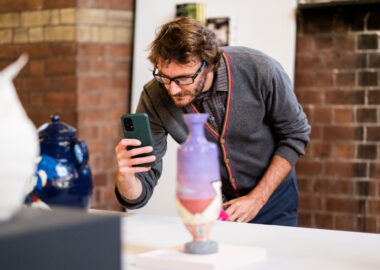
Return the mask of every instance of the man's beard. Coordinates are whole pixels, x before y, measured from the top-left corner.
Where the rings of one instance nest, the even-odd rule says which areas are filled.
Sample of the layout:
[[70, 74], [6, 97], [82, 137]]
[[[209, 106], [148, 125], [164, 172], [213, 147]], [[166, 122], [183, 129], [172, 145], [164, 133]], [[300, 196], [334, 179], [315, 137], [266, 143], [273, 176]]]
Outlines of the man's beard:
[[[176, 106], [181, 107], [185, 107], [192, 103], [196, 97], [200, 95], [204, 89], [204, 88], [206, 81], [206, 73], [205, 76], [201, 78], [201, 79], [193, 90], [194, 91], [189, 90], [181, 92], [180, 94], [174, 95], [175, 96], [170, 95], [172, 99]], [[185, 103], [179, 103], [175, 100], [176, 96], [177, 98], [186, 97], [192, 97]]]

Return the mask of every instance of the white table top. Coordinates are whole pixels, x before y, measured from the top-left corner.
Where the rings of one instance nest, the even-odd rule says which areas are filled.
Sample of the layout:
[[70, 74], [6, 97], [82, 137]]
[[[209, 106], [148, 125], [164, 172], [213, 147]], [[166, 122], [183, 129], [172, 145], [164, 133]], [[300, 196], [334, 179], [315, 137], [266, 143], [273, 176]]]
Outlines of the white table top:
[[[380, 269], [380, 234], [349, 232], [267, 225], [262, 225], [217, 221], [213, 226], [210, 239], [220, 243], [245, 246], [263, 247], [267, 249], [267, 259], [245, 269], [289, 269], [293, 270], [298, 269], [348, 269]], [[141, 270], [134, 265], [135, 255], [147, 251], [179, 245], [191, 241], [191, 237], [179, 217], [173, 217], [139, 214], [123, 217], [122, 225], [123, 245], [123, 269]]]

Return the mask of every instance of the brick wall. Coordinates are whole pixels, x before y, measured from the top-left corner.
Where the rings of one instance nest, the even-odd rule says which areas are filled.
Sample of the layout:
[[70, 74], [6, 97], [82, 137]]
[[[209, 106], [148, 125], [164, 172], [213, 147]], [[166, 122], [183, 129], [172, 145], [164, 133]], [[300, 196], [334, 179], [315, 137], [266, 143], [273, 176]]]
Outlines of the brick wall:
[[380, 4], [375, 4], [305, 9], [299, 10], [297, 18], [297, 34], [295, 90], [300, 102], [303, 106], [312, 127], [311, 141], [307, 149], [307, 155], [298, 162], [297, 171], [300, 193], [300, 226], [371, 232], [380, 232], [380, 97]]
[[79, 138], [88, 143], [90, 152], [90, 165], [93, 173], [94, 189], [92, 200], [92, 207], [102, 209], [120, 209], [113, 192], [116, 167], [114, 148], [121, 137], [120, 115], [128, 112], [130, 83], [131, 52], [134, 2], [130, 0], [15, 0], [3, 0], [0, 4], [0, 69], [15, 60], [21, 53], [27, 53], [31, 59], [15, 82], [18, 93], [29, 116], [37, 127], [46, 122], [50, 122], [49, 115], [58, 113], [63, 121], [77, 128]]

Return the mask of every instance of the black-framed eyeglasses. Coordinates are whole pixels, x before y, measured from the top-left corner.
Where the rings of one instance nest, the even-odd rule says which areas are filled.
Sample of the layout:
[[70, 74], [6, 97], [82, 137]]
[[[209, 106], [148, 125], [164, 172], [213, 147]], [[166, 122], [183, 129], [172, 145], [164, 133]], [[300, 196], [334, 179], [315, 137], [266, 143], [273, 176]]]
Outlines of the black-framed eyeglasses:
[[154, 69], [153, 74], [153, 75], [157, 81], [158, 81], [161, 83], [170, 85], [173, 80], [178, 86], [185, 85], [189, 85], [194, 83], [194, 81], [197, 77], [204, 67], [206, 63], [207, 62], [203, 61], [201, 66], [196, 73], [192, 76], [179, 76], [174, 78], [170, 78], [164, 75], [162, 75], [156, 74], [156, 69]]

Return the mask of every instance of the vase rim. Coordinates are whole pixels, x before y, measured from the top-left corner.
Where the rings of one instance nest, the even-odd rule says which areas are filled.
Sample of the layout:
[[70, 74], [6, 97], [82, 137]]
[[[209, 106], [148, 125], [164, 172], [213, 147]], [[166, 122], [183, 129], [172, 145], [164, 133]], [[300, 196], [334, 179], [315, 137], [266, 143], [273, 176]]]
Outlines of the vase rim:
[[201, 121], [206, 121], [208, 119], [209, 115], [208, 113], [190, 113], [182, 115], [184, 116], [185, 120], [189, 120], [192, 121], [190, 120]]

